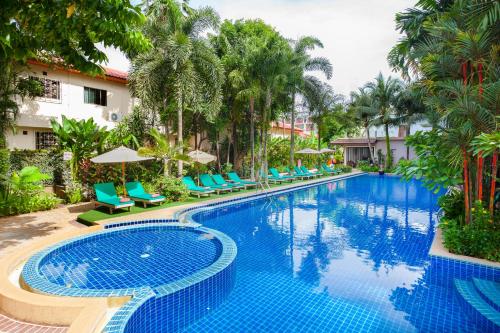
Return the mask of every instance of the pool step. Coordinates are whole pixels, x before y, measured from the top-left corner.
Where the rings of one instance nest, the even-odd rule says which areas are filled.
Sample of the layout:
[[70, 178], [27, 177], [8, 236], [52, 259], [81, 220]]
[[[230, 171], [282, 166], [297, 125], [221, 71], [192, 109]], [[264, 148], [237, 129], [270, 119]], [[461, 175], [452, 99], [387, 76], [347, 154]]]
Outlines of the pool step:
[[481, 332], [498, 332], [500, 328], [500, 312], [492, 306], [484, 299], [474, 282], [457, 279], [453, 280], [460, 297], [462, 306], [466, 311], [467, 315], [471, 317], [479, 328]]
[[481, 279], [473, 278], [473, 281], [476, 288], [480, 293], [483, 298], [498, 311], [500, 311], [500, 283]]

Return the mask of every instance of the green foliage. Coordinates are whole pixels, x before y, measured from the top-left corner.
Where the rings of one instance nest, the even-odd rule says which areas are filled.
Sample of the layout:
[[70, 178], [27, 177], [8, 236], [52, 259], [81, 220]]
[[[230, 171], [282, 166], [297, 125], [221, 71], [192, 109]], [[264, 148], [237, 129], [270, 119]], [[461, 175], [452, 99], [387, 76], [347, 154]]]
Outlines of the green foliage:
[[70, 204], [75, 204], [80, 202], [83, 201], [84, 197], [84, 190], [83, 186], [79, 183], [75, 182], [73, 182], [65, 186], [65, 198], [67, 203]]
[[0, 149], [0, 177], [1, 175], [5, 176], [7, 175], [10, 169], [10, 153], [8, 149]]
[[443, 216], [445, 220], [454, 220], [463, 221], [465, 215], [464, 204], [464, 196], [463, 191], [454, 190], [441, 197], [437, 200], [443, 212]]
[[72, 175], [74, 181], [77, 181], [79, 169], [79, 164], [92, 156], [95, 152], [102, 153], [109, 134], [105, 127], [101, 128], [94, 122], [93, 118], [86, 120], [67, 119], [63, 114], [62, 119], [62, 123], [60, 124], [55, 120], [51, 120], [52, 129], [57, 138], [60, 149], [69, 151], [73, 154], [70, 162]]
[[370, 165], [369, 161], [359, 161], [357, 164], [357, 168], [364, 172], [377, 172], [379, 168], [375, 165]]
[[440, 227], [443, 231], [444, 245], [450, 252], [462, 255], [472, 256], [486, 259], [494, 261], [500, 261], [500, 249], [497, 244], [500, 244], [500, 216], [493, 220], [492, 219], [487, 209], [485, 209], [480, 201], [477, 201], [471, 211], [471, 223], [467, 224], [463, 223], [464, 219], [459, 217], [455, 218], [442, 217]]
[[15, 172], [9, 177], [4, 175], [1, 180], [4, 190], [0, 192], [0, 215], [14, 215], [43, 210], [54, 209], [61, 202], [52, 194], [44, 192], [42, 181], [49, 179], [49, 175], [41, 173], [37, 167], [29, 166], [22, 169], [19, 173]]
[[335, 167], [339, 169], [344, 173], [348, 173], [352, 172], [352, 167], [347, 165], [339, 165], [341, 166], [337, 166]]
[[46, 150], [17, 150], [17, 149], [10, 152], [10, 172], [17, 172], [27, 166], [34, 166], [40, 169], [41, 172], [51, 175], [51, 178], [43, 181], [43, 184], [47, 185], [56, 184], [63, 184], [62, 174], [67, 167], [62, 158], [62, 154], [54, 149]]
[[181, 180], [175, 177], [158, 177], [153, 184], [157, 192], [166, 197], [166, 202], [185, 201], [189, 196], [189, 192], [186, 187]]
[[400, 174], [403, 178], [408, 180], [412, 178], [421, 179], [426, 187], [437, 192], [442, 188], [458, 185], [462, 183], [461, 170], [454, 165], [450, 165], [449, 158], [449, 151], [442, 143], [440, 132], [435, 130], [427, 132], [417, 132], [413, 135], [406, 138], [406, 144], [413, 147], [418, 158], [414, 160], [401, 162], [396, 169], [396, 173]]

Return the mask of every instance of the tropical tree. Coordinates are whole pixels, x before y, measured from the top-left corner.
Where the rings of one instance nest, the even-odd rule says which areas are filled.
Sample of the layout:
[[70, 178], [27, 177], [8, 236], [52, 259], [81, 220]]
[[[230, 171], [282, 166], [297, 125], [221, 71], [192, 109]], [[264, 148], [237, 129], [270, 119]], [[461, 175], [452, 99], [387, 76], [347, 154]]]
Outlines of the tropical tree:
[[373, 163], [375, 161], [374, 154], [372, 148], [370, 134], [370, 127], [378, 112], [371, 97], [366, 88], [361, 88], [357, 91], [351, 93], [351, 101], [349, 105], [350, 111], [354, 113], [356, 119], [358, 119], [363, 125], [364, 130], [367, 137], [370, 154], [370, 158]]
[[161, 133], [155, 128], [152, 128], [149, 133], [153, 142], [144, 147], [140, 147], [138, 151], [139, 155], [153, 157], [159, 160], [163, 161], [163, 172], [165, 177], [168, 177], [170, 174], [171, 166], [170, 162], [183, 161], [189, 161], [188, 157], [182, 153], [182, 151], [178, 146], [172, 147], [168, 139]]
[[[41, 88], [36, 81], [19, 77], [19, 72], [25, 69], [28, 59], [36, 58], [47, 63], [55, 63], [60, 66], [69, 66], [80, 71], [94, 75], [104, 73], [100, 65], [108, 60], [104, 51], [98, 47], [99, 43], [117, 48], [128, 54], [143, 51], [149, 47], [149, 42], [138, 30], [145, 18], [138, 6], [132, 5], [129, 1], [107, 2], [92, 0], [83, 3], [67, 0], [54, 2], [49, 5], [42, 1], [29, 1], [7, 0], [2, 2], [0, 16], [0, 146], [5, 145], [5, 132], [15, 124], [18, 108], [15, 96], [33, 97], [40, 94]], [[100, 19], [95, 19], [98, 12]]]
[[318, 80], [312, 80], [309, 84], [306, 85], [304, 97], [305, 97], [305, 101], [312, 119], [315, 123], [317, 128], [318, 150], [320, 150], [322, 142], [321, 138], [322, 138], [321, 134], [323, 129], [323, 120], [330, 114], [336, 112], [337, 108], [343, 109], [343, 97], [334, 93], [333, 88], [329, 85]]
[[304, 94], [304, 90], [307, 85], [313, 85], [315, 77], [304, 74], [311, 71], [319, 71], [323, 73], [328, 80], [332, 77], [332, 65], [328, 59], [323, 57], [313, 57], [307, 52], [313, 50], [318, 47], [323, 49], [323, 45], [319, 39], [311, 36], [305, 36], [291, 42], [292, 50], [290, 64], [290, 68], [288, 72], [288, 89], [290, 90], [291, 98], [290, 118], [291, 122], [290, 141], [291, 148], [290, 151], [290, 165], [294, 166], [294, 155], [295, 139], [294, 135], [295, 121], [296, 96], [299, 94]]
[[373, 82], [367, 83], [365, 87], [369, 93], [376, 109], [378, 110], [378, 114], [374, 121], [374, 125], [380, 125], [384, 126], [386, 146], [386, 163], [385, 167], [388, 169], [392, 167], [393, 161], [389, 133], [389, 128], [397, 123], [397, 119], [395, 116], [395, 105], [398, 95], [404, 86], [400, 80], [390, 76], [386, 79], [380, 72]]
[[[206, 7], [198, 9], [190, 8], [186, 2], [182, 3], [174, 0], [155, 0], [147, 9], [148, 20], [142, 32], [151, 39], [153, 46], [149, 51], [139, 54], [132, 59], [132, 66], [130, 76], [130, 85], [133, 95], [139, 97], [145, 106], [153, 108], [166, 119], [172, 118], [172, 113], [176, 114], [177, 122], [177, 148], [179, 153], [183, 153], [183, 117], [186, 110], [202, 114], [211, 120], [215, 117], [221, 106], [221, 88], [224, 80], [222, 64], [203, 34], [210, 29], [217, 29], [219, 24], [219, 18], [213, 9]], [[179, 159], [178, 166], [178, 174], [182, 175], [183, 163]], [[164, 127], [169, 128], [167, 120]]]
[[57, 138], [58, 144], [61, 149], [71, 152], [72, 156], [70, 160], [71, 173], [73, 181], [77, 181], [79, 170], [79, 164], [86, 159], [90, 158], [95, 153], [103, 153], [104, 147], [109, 134], [105, 127], [99, 127], [92, 118], [85, 120], [68, 119], [63, 114], [62, 118], [62, 122], [60, 123], [55, 120], [51, 120], [52, 130]]
[[[499, 3], [492, 1], [469, 0], [452, 2], [446, 8], [443, 15], [430, 15], [416, 28], [422, 30], [427, 37], [413, 46], [412, 55], [416, 60], [416, 69], [420, 78], [418, 83], [422, 88], [424, 104], [437, 119], [435, 130], [437, 134], [436, 139], [448, 154], [449, 166], [459, 170], [462, 175], [464, 198], [465, 223], [469, 224], [473, 215], [472, 207], [477, 206], [476, 201], [482, 202], [486, 199], [490, 202], [494, 199], [485, 197], [483, 187], [489, 183], [494, 188], [497, 170], [493, 166], [497, 158], [497, 150], [488, 150], [486, 146], [477, 143], [478, 138], [498, 132], [498, 112], [500, 104], [500, 88], [498, 70], [498, 45], [500, 41], [498, 20], [492, 20], [498, 17]], [[410, 165], [404, 171], [418, 173], [423, 171], [416, 162]], [[412, 29], [406, 29], [405, 34], [415, 39], [416, 32]], [[489, 175], [483, 170], [492, 170], [493, 174]], [[489, 214], [494, 215], [493, 209]]]

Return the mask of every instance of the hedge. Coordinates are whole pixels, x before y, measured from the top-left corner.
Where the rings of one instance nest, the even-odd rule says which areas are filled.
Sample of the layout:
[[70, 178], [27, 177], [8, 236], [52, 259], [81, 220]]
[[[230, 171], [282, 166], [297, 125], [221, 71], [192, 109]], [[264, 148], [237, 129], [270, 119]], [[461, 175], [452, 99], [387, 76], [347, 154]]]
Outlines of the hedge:
[[10, 173], [19, 171], [26, 166], [35, 166], [39, 168], [41, 172], [51, 175], [52, 179], [45, 182], [45, 185], [50, 185], [54, 184], [58, 185], [63, 183], [62, 177], [64, 166], [64, 162], [62, 158], [62, 153], [55, 150], [17, 150], [17, 149], [10, 152]]

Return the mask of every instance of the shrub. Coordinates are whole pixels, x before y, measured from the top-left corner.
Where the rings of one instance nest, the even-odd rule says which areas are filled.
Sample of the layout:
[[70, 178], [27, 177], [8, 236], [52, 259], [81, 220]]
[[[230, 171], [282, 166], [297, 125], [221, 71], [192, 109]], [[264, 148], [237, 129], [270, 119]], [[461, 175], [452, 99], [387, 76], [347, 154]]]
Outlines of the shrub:
[[80, 202], [83, 201], [84, 197], [84, 191], [83, 187], [80, 183], [74, 182], [73, 182], [66, 186], [65, 191], [65, 198], [67, 203], [71, 204], [75, 204]]
[[348, 173], [352, 172], [352, 167], [350, 166], [344, 165], [342, 165], [338, 167], [343, 173]]
[[43, 181], [43, 185], [62, 184], [62, 174], [65, 167], [61, 152], [54, 150], [13, 150], [10, 154], [10, 172], [18, 172], [28, 166], [35, 166], [43, 173], [50, 175], [51, 177]]
[[19, 173], [15, 172], [9, 177], [3, 177], [3, 183], [4, 189], [0, 194], [1, 198], [0, 211], [0, 215], [14, 215], [55, 208], [61, 201], [52, 194], [43, 191], [42, 181], [50, 179], [49, 175], [41, 173], [37, 167], [29, 166], [22, 169]]
[[[444, 244], [447, 249], [452, 253], [482, 258], [494, 261], [500, 261], [500, 249], [497, 244], [500, 244], [500, 225], [498, 216], [492, 220], [487, 209], [485, 209], [480, 201], [477, 201], [471, 211], [471, 222], [465, 225], [463, 216], [458, 216], [455, 218], [442, 217], [440, 227], [443, 231]], [[457, 213], [453, 207], [459, 203], [454, 202], [449, 205], [452, 215]]]
[[375, 165], [370, 164], [369, 161], [359, 161], [357, 164], [357, 168], [364, 172], [376, 172], [378, 171], [378, 167]]
[[189, 196], [189, 192], [181, 180], [174, 177], [158, 177], [154, 184], [155, 188], [157, 193], [158, 192], [166, 197], [166, 202], [173, 202], [186, 200]]
[[458, 190], [454, 190], [446, 195], [442, 196], [438, 199], [438, 203], [442, 210], [444, 214], [444, 218], [448, 220], [453, 219], [458, 219], [463, 217], [465, 213], [464, 207], [464, 196], [463, 192]]

